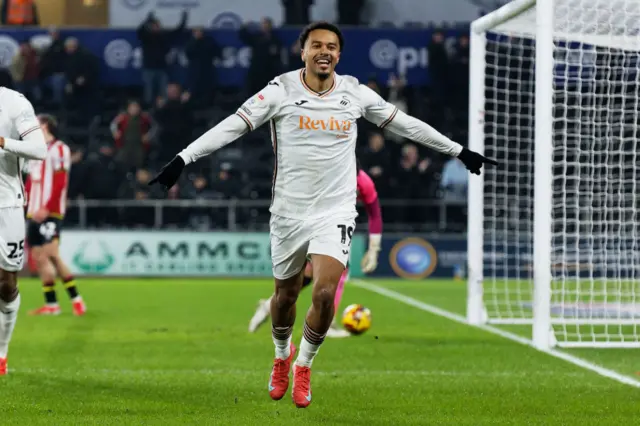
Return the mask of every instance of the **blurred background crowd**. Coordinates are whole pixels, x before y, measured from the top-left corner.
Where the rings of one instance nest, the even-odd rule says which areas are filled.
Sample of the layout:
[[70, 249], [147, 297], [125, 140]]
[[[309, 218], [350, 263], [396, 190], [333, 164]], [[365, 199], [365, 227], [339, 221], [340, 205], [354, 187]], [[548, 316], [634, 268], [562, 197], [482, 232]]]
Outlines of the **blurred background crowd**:
[[[23, 92], [34, 104], [36, 111], [55, 115], [60, 121], [61, 137], [73, 149], [69, 196], [70, 200], [147, 200], [166, 199], [203, 200], [270, 200], [274, 160], [268, 129], [259, 129], [189, 168], [178, 185], [166, 194], [145, 185], [156, 171], [189, 143], [236, 109], [246, 98], [259, 90], [277, 74], [302, 67], [299, 44], [288, 45], [279, 39], [269, 18], [247, 23], [236, 30], [241, 41], [252, 49], [251, 61], [243, 87], [231, 87], [220, 84], [216, 76], [216, 61], [225, 47], [208, 35], [204, 29], [190, 24], [190, 13], [185, 10], [178, 25], [167, 26], [152, 12], [140, 23], [136, 34], [142, 51], [141, 68], [142, 86], [110, 87], [101, 83], [99, 57], [84, 47], [79, 39], [65, 34], [65, 29], [47, 28], [50, 38], [48, 43], [35, 43], [29, 39], [20, 40], [19, 51], [0, 73], [0, 84]], [[466, 194], [468, 174], [459, 161], [436, 153], [360, 120], [357, 154], [364, 169], [374, 180], [381, 200], [387, 229], [404, 228], [415, 230], [463, 230], [466, 223]], [[423, 22], [435, 28], [427, 46], [429, 86], [409, 86], [403, 75], [391, 73], [385, 78], [372, 74], [364, 83], [406, 112], [424, 121], [460, 143], [467, 144], [469, 49], [469, 37], [463, 30], [451, 41], [441, 23]], [[162, 226], [213, 228], [228, 225], [228, 209], [175, 207], [163, 211]], [[82, 218], [87, 226], [133, 227], [159, 225], [151, 211], [140, 208], [106, 208]], [[337, 24], [366, 27], [365, 0], [337, 0]], [[39, 15], [35, 1], [21, 0], [15, 3], [33, 7], [30, 14], [26, 9], [11, 9], [6, 0], [0, 13], [5, 25], [21, 26], [38, 25]], [[309, 22], [309, 8], [313, 0], [283, 0], [284, 25], [301, 26]], [[236, 210], [234, 220], [240, 228], [249, 229], [268, 223], [267, 203]], [[170, 72], [171, 51], [180, 48], [189, 60], [186, 76], [177, 77]], [[70, 227], [79, 220], [80, 213], [72, 208], [67, 221]], [[344, 55], [350, 55], [348, 38]]]

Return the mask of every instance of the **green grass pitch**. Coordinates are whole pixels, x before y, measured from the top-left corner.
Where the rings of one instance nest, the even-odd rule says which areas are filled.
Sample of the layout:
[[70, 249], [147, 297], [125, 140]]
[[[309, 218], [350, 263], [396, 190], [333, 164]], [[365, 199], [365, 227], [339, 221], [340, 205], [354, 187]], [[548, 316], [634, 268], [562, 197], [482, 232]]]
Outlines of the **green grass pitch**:
[[[270, 280], [197, 280], [176, 278], [163, 280], [85, 279], [77, 282], [90, 310], [84, 318], [74, 318], [62, 288], [57, 291], [65, 312], [59, 317], [28, 317], [25, 312], [42, 304], [38, 281], [21, 280], [22, 308], [9, 355], [10, 374], [0, 379], [0, 415], [3, 425], [280, 425], [631, 425], [640, 423], [640, 390], [611, 380], [494, 335], [438, 317], [347, 283], [343, 304], [361, 303], [373, 310], [373, 328], [363, 336], [326, 341], [313, 365], [313, 404], [306, 410], [295, 409], [288, 393], [282, 401], [270, 401], [266, 387], [274, 353], [268, 325], [252, 335], [245, 331], [258, 299], [271, 294]], [[374, 283], [457, 313], [464, 313], [465, 283], [433, 280], [421, 281], [379, 280]], [[640, 368], [638, 350], [576, 350], [571, 353], [633, 377]], [[308, 290], [301, 295], [294, 341], [299, 342], [303, 315], [311, 300]]]

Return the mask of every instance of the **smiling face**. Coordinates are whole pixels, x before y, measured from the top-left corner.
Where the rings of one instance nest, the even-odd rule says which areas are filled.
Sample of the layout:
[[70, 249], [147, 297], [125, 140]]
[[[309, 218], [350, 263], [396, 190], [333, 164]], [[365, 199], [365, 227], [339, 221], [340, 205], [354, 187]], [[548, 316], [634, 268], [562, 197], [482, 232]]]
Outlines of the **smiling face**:
[[321, 79], [326, 79], [332, 74], [340, 58], [340, 45], [338, 37], [334, 32], [322, 29], [318, 29], [311, 32], [302, 51], [302, 59], [305, 64], [306, 70], [316, 75]]

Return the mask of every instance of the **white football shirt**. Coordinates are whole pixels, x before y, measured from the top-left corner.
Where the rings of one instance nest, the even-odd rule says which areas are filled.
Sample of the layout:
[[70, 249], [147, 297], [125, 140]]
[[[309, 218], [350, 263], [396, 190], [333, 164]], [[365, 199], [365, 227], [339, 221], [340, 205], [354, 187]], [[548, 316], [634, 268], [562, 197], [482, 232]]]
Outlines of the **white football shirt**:
[[[23, 95], [15, 91], [2, 87], [0, 87], [0, 136], [17, 140], [23, 138], [32, 132], [40, 130], [40, 126], [32, 105]], [[24, 164], [24, 158], [0, 148], [0, 208], [25, 206], [26, 200], [21, 172]]]
[[271, 131], [271, 137], [276, 160], [273, 185], [273, 197], [270, 212], [280, 216], [296, 219], [307, 219], [343, 213], [355, 214], [357, 180], [355, 150], [357, 135], [356, 119], [362, 117], [383, 128], [393, 119], [398, 108], [388, 103], [372, 90], [360, 84], [355, 77], [335, 75], [333, 87], [323, 93], [316, 93], [305, 84], [302, 69], [281, 75], [272, 81], [260, 92], [248, 100], [236, 112], [252, 130], [269, 121]]

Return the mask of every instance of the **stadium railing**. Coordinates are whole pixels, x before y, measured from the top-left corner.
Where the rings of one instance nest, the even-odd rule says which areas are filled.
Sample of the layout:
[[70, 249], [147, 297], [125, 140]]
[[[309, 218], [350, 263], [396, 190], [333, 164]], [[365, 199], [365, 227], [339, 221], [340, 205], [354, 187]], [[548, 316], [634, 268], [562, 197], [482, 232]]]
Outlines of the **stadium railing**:
[[[215, 224], [215, 228], [230, 231], [267, 230], [268, 224], [270, 199], [250, 200], [170, 199], [125, 200], [121, 199], [107, 200], [96, 200], [80, 199], [70, 201], [65, 227], [81, 229], [104, 227], [126, 228], [132, 225], [139, 228], [184, 228], [184, 224], [198, 228], [197, 219], [189, 225], [190, 218], [207, 217]], [[381, 200], [381, 204], [386, 231], [399, 232], [415, 230], [428, 231], [464, 231], [466, 220], [466, 200], [435, 199], [427, 200], [398, 200]], [[361, 212], [359, 222], [366, 221], [366, 214]], [[206, 222], [200, 225], [206, 228]]]

